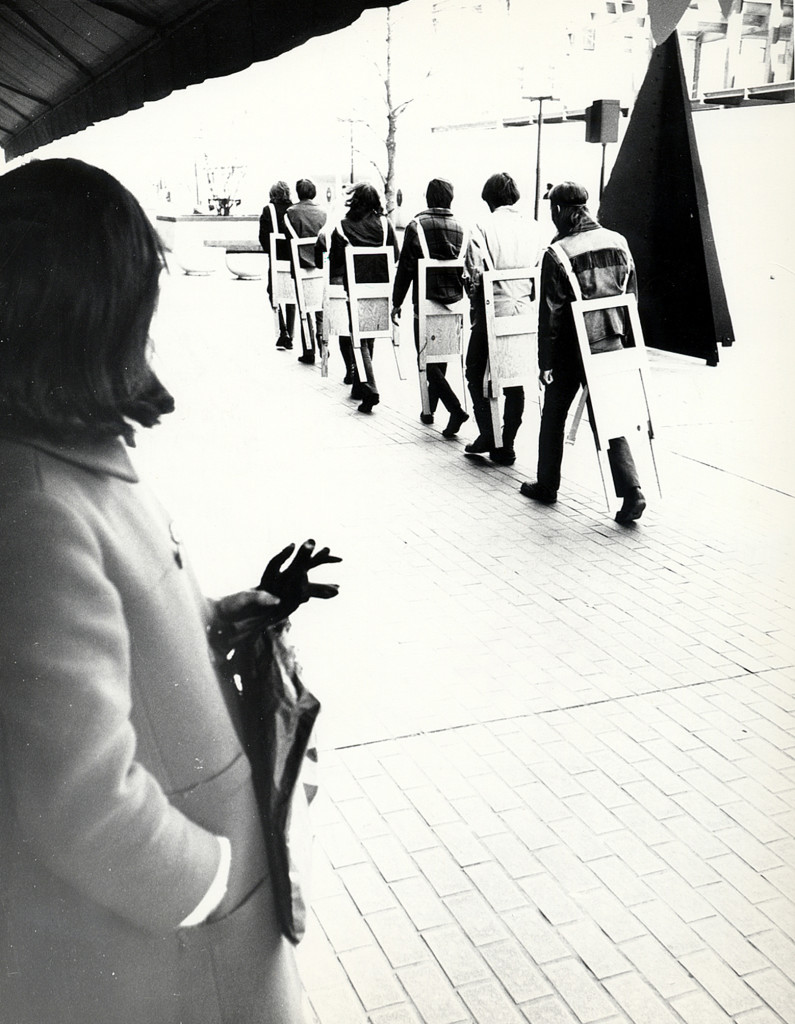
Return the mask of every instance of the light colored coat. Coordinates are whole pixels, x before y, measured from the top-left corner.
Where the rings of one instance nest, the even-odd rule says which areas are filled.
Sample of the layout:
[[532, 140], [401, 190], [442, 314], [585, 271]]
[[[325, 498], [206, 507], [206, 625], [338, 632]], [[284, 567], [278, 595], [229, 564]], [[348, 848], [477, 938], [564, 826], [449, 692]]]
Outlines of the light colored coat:
[[[140, 482], [120, 439], [67, 446], [0, 438], [0, 823], [0, 1023], [5, 1024], [145, 1024], [284, 1024], [299, 1020], [299, 990], [292, 951], [276, 925], [264, 843], [246, 758], [216, 673], [205, 633], [212, 607], [201, 595], [170, 520]], [[178, 925], [198, 903], [214, 876], [220, 855], [215, 835], [228, 835], [233, 850], [230, 886], [217, 921], [188, 930]]]

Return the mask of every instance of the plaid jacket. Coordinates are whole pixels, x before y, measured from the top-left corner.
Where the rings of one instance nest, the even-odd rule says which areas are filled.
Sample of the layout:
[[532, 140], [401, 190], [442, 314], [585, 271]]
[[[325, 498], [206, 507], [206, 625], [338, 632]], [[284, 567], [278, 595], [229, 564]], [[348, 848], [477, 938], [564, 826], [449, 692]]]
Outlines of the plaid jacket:
[[[427, 242], [430, 259], [457, 259], [461, 254], [464, 235], [462, 226], [454, 217], [450, 210], [445, 208], [430, 208], [420, 213], [406, 227], [400, 258], [397, 269], [393, 291], [393, 306], [400, 307], [413, 284], [413, 305], [417, 305], [417, 276], [418, 260], [424, 257], [415, 222], [420, 221]], [[444, 270], [428, 274], [428, 298], [447, 304], [459, 301], [463, 295], [462, 274], [461, 270]]]

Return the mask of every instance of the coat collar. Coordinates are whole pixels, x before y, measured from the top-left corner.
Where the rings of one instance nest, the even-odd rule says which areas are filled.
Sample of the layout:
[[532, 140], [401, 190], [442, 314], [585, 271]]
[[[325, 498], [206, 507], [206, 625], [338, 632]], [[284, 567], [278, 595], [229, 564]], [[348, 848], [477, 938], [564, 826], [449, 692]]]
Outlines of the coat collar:
[[72, 463], [95, 473], [111, 475], [132, 483], [139, 483], [139, 477], [130, 459], [123, 441], [120, 437], [100, 439], [80, 439], [58, 442], [42, 438], [25, 437], [13, 439], [67, 462]]

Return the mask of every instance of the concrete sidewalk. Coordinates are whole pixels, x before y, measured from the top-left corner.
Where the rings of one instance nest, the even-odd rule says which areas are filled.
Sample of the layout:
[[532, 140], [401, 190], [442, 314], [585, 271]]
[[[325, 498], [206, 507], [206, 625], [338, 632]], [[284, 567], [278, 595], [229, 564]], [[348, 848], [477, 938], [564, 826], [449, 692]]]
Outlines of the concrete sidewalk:
[[792, 426], [773, 400], [786, 393], [784, 372], [769, 380], [758, 403], [749, 387], [753, 367], [780, 366], [781, 334], [764, 330], [765, 357], [735, 349], [716, 370], [655, 353], [652, 360], [660, 408], [657, 450], [665, 492], [634, 529], [619, 528], [605, 509], [587, 429], [566, 457], [560, 502], [553, 508], [536, 507], [518, 494], [519, 481], [532, 476], [538, 415], [531, 402], [511, 470], [461, 457], [471, 424], [455, 442], [418, 423], [417, 384], [407, 349], [401, 354], [408, 381], [398, 383], [390, 353], [375, 353], [382, 403], [371, 417], [359, 415], [341, 384], [340, 356], [333, 354], [329, 379], [275, 348], [262, 283], [173, 276], [166, 284], [154, 338], [163, 375], [179, 400], [178, 414], [142, 440], [137, 459], [176, 515], [208, 592], [234, 591], [255, 582], [267, 557], [289, 541], [314, 536], [346, 559], [324, 573], [342, 585], [339, 599], [302, 608], [292, 630], [308, 684], [324, 703], [313, 921], [298, 952], [306, 985], [320, 1024], [456, 1024], [460, 1022], [691, 1024], [795, 1022], [795, 780], [792, 492], [787, 474]]

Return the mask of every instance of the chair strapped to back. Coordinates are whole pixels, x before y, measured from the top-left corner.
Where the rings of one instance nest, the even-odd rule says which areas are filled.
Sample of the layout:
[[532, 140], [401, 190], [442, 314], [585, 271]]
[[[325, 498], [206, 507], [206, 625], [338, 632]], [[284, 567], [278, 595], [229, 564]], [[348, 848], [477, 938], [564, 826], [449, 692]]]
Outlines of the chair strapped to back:
[[466, 241], [464, 237], [458, 258], [452, 259], [432, 259], [421, 222], [417, 219], [415, 223], [418, 239], [423, 256], [417, 263], [417, 305], [419, 345], [418, 354], [418, 369], [422, 411], [429, 415], [431, 411], [428, 388], [427, 363], [446, 363], [456, 359], [461, 368], [463, 393], [466, 397], [466, 389], [463, 376], [463, 341], [464, 315], [469, 305], [464, 298], [448, 306], [427, 297], [429, 275], [448, 270], [463, 272]]
[[[489, 355], [484, 377], [483, 392], [490, 405], [495, 447], [502, 446], [502, 411], [503, 391], [505, 387], [521, 386], [537, 381], [537, 351], [539, 272], [537, 267], [505, 270], [485, 270], [482, 276]], [[498, 314], [495, 305], [495, 283], [529, 279], [531, 288], [528, 307], [517, 313]]]
[[269, 202], [267, 209], [274, 229], [269, 236], [269, 279], [274, 315], [277, 319], [277, 334], [278, 332], [278, 312], [281, 308], [283, 315], [286, 305], [296, 305], [296, 293], [289, 259], [277, 259], [277, 241], [287, 242], [287, 236], [277, 231], [277, 217], [274, 205]]
[[[290, 238], [291, 259], [297, 304], [303, 339], [303, 347], [306, 352], [316, 348], [315, 329], [315, 314], [323, 310], [325, 276], [323, 268], [308, 267], [302, 266], [300, 258], [301, 250], [309, 251], [314, 261], [314, 256], [317, 236], [298, 238], [288, 220], [287, 222], [294, 236]], [[317, 341], [322, 357], [322, 376], [327, 376], [327, 352], [321, 336]]]

